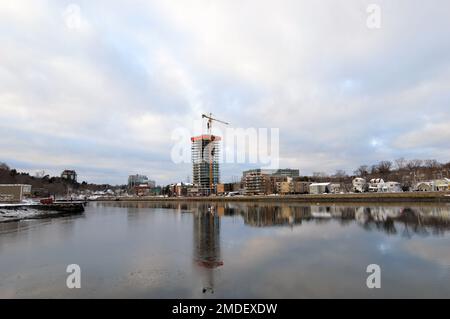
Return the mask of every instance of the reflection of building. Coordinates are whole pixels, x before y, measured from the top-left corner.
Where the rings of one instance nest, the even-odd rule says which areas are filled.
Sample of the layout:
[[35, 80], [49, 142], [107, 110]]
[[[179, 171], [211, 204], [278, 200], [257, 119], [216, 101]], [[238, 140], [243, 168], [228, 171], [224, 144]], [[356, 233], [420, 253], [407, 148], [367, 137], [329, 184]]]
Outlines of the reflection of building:
[[192, 146], [191, 146], [193, 170], [193, 183], [198, 187], [200, 195], [209, 195], [216, 192], [216, 186], [219, 182], [220, 177], [219, 166], [219, 151], [220, 153], [219, 143], [221, 139], [219, 136], [209, 135], [196, 136], [191, 138]]
[[316, 219], [326, 219], [331, 218], [333, 217], [331, 207], [325, 206], [312, 206], [311, 209], [311, 216]]
[[288, 225], [301, 224], [302, 220], [305, 219], [311, 218], [311, 208], [308, 206], [292, 206], [284, 204], [282, 205], [254, 206], [248, 206], [242, 213], [245, 224], [247, 224], [256, 227], [260, 227], [277, 226]]
[[450, 210], [446, 207], [439, 208], [435, 207], [405, 208], [398, 206], [337, 206], [315, 205], [288, 205], [284, 204], [270, 205], [249, 205], [245, 204], [232, 209], [242, 215], [245, 224], [254, 227], [261, 227], [299, 225], [304, 221], [327, 222], [333, 220], [339, 221], [340, 224], [345, 224], [355, 220], [365, 229], [369, 230], [376, 229], [391, 234], [396, 234], [401, 226], [407, 232], [410, 237], [413, 233], [428, 234], [438, 234], [450, 230]]
[[402, 213], [402, 209], [400, 208], [378, 206], [380, 207], [371, 207], [370, 210], [370, 214], [373, 220], [377, 222], [381, 221], [385, 221], [389, 218], [394, 219], [400, 218]]
[[198, 212], [194, 213], [194, 227], [193, 231], [194, 241], [194, 259], [197, 264], [205, 275], [206, 281], [203, 285], [203, 292], [214, 292], [214, 269], [223, 265], [223, 261], [221, 260], [220, 241], [220, 217], [219, 213], [222, 211], [223, 216], [223, 209], [217, 209], [216, 206], [202, 205], [199, 208]]

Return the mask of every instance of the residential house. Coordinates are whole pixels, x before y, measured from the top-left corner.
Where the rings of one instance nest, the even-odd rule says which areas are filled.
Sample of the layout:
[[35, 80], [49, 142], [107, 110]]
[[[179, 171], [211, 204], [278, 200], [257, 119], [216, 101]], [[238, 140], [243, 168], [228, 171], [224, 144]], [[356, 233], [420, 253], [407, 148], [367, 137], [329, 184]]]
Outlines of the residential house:
[[312, 194], [319, 194], [330, 193], [331, 191], [331, 183], [327, 182], [323, 183], [313, 183], [309, 185], [309, 193]]

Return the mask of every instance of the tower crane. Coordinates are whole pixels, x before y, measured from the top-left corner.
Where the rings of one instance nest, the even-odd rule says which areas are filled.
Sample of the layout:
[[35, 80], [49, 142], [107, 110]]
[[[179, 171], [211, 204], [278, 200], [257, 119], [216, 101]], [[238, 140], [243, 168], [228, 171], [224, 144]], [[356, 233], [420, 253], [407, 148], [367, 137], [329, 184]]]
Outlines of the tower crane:
[[225, 125], [229, 125], [230, 124], [226, 122], [212, 117], [213, 113], [209, 113], [209, 115], [205, 114], [202, 114], [202, 120], [203, 118], [207, 119], [207, 127], [208, 135], [210, 135], [211, 141], [208, 146], [209, 148], [209, 172], [210, 190], [212, 191], [214, 187], [213, 172], [213, 156], [214, 154], [212, 150], [214, 137], [213, 138], [212, 131], [212, 123], [215, 122], [221, 123]]
[[212, 127], [212, 123], [213, 121], [221, 123], [227, 125], [229, 125], [230, 124], [226, 122], [218, 119], [216, 119], [212, 117], [212, 113], [209, 113], [209, 115], [203, 114], [202, 113], [202, 118], [206, 118], [208, 120], [207, 123], [208, 134], [211, 134]]

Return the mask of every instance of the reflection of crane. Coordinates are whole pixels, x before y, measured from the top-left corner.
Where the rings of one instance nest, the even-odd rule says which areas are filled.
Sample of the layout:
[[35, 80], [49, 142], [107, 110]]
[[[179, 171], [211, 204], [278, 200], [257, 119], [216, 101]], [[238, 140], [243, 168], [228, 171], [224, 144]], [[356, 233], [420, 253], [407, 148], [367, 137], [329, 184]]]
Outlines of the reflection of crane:
[[208, 204], [200, 204], [197, 211], [193, 215], [193, 237], [194, 259], [202, 276], [202, 292], [205, 293], [209, 292], [214, 294], [214, 279], [217, 268], [222, 267], [224, 263], [221, 258], [220, 235], [221, 219], [220, 214], [212, 213], [216, 211], [216, 207]]
[[211, 192], [214, 188], [213, 171], [213, 164], [214, 150], [212, 150], [214, 137], [212, 135], [212, 123], [213, 121], [227, 125], [229, 125], [230, 124], [226, 122], [212, 117], [212, 113], [208, 113], [210, 115], [202, 114], [202, 118], [206, 118], [207, 120], [207, 127], [208, 135], [210, 135], [211, 141], [209, 144], [209, 174], [210, 188]]

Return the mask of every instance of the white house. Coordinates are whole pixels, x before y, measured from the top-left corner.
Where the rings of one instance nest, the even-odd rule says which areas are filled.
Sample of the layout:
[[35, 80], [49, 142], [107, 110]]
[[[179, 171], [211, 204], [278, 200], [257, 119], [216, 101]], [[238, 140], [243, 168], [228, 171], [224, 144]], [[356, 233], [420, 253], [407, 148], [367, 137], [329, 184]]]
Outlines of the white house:
[[319, 194], [330, 193], [331, 191], [331, 183], [313, 183], [309, 185], [309, 193], [312, 194]]
[[378, 192], [381, 188], [382, 190], [382, 185], [384, 184], [384, 180], [380, 178], [375, 178], [377, 179], [371, 179], [369, 183], [369, 192]]
[[367, 183], [366, 179], [358, 177], [359, 178], [355, 178], [352, 182], [353, 188], [353, 192], [360, 193], [362, 193], [366, 191]]
[[380, 182], [379, 187], [378, 193], [379, 192], [385, 192], [392, 193], [401, 192], [403, 191], [401, 187], [400, 183], [396, 182], [386, 182], [382, 184]]
[[414, 190], [416, 191], [423, 192], [429, 192], [433, 190], [433, 186], [431, 182], [420, 182], [415, 186]]
[[446, 191], [450, 190], [450, 180], [445, 178], [444, 179], [434, 180], [432, 183], [433, 187], [433, 191], [439, 192], [442, 191]]

